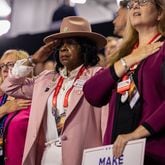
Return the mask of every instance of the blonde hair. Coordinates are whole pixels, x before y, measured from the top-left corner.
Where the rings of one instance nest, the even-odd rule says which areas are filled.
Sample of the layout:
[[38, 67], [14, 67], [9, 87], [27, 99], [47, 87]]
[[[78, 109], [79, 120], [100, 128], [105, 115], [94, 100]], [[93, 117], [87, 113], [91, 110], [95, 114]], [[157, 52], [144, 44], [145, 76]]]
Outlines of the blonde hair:
[[9, 56], [11, 56], [11, 55], [16, 57], [16, 60], [27, 59], [29, 56], [28, 52], [27, 52], [23, 50], [10, 49], [6, 51], [5, 51], [2, 56], [0, 60], [3, 60]]
[[[132, 52], [133, 46], [134, 46], [137, 41], [138, 43], [138, 33], [135, 29], [131, 24], [129, 18], [127, 21], [126, 29], [125, 27], [125, 31], [124, 35], [125, 34], [121, 45], [119, 49], [115, 52], [113, 54], [108, 66], [112, 65], [114, 63], [122, 57], [126, 56], [127, 55]], [[162, 34], [160, 35], [165, 36], [165, 5], [164, 0], [155, 0], [155, 2], [157, 10], [161, 12], [161, 16], [160, 21], [159, 20], [157, 27], [158, 25], [158, 31]]]
[[[11, 58], [11, 56], [17, 59], [15, 60], [18, 61], [16, 60], [27, 59], [29, 56], [28, 52], [27, 52], [23, 50], [10, 49], [6, 51], [5, 51], [0, 59], [0, 62], [4, 60], [8, 57], [10, 56]], [[28, 77], [32, 77], [33, 76], [33, 72], [31, 73], [30, 73]], [[0, 72], [0, 76], [1, 78], [1, 74]]]
[[119, 38], [112, 36], [108, 36], [106, 37], [107, 41], [107, 42], [114, 41], [112, 40], [118, 41]]

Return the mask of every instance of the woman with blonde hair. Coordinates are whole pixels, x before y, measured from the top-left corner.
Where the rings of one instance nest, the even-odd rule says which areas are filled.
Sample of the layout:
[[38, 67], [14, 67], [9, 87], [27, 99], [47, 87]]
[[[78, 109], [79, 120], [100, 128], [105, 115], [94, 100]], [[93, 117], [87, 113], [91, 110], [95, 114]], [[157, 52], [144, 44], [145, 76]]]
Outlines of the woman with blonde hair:
[[[5, 164], [6, 165], [13, 165], [13, 163], [17, 165], [21, 165], [23, 152], [26, 133], [30, 109], [29, 105], [30, 105], [31, 101], [22, 99], [20, 98], [17, 99], [13, 97], [7, 95], [1, 91], [0, 102], [0, 161], [1, 165]], [[2, 82], [6, 79], [10, 71], [13, 67], [16, 61], [22, 59], [26, 59], [30, 56], [28, 53], [22, 50], [19, 50], [12, 49], [5, 51], [0, 60], [0, 70], [1, 78]]]
[[110, 144], [114, 143], [113, 152], [115, 157], [119, 157], [123, 152], [124, 148], [128, 141], [146, 137], [147, 139], [145, 153], [145, 165], [153, 165], [157, 164], [161, 165], [165, 165], [165, 156], [164, 152], [165, 144], [165, 130], [164, 132], [165, 124], [165, 78], [165, 41], [164, 43], [165, 35], [165, 4], [164, 0], [131, 0], [128, 4], [128, 22], [124, 39], [121, 48], [115, 53], [114, 58], [109, 67], [86, 82], [84, 86], [84, 93], [87, 99], [92, 105], [101, 106], [109, 102], [109, 117], [106, 132], [104, 138], [104, 144]]

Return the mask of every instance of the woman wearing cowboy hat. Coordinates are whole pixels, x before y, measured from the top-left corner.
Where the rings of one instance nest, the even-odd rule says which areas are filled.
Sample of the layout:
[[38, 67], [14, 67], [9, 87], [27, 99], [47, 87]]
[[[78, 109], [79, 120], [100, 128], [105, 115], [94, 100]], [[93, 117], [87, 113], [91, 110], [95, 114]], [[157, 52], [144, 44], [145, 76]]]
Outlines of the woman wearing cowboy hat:
[[[106, 43], [106, 39], [102, 35], [92, 32], [91, 31], [91, 26], [84, 18], [76, 16], [65, 17], [61, 23], [60, 32], [49, 36], [44, 39], [46, 45], [42, 47], [31, 57], [27, 63], [19, 66], [17, 63], [9, 76], [2, 86], [2, 89], [9, 94], [19, 97], [32, 98], [32, 104], [24, 152], [22, 165], [52, 165], [50, 164], [58, 165], [81, 165], [83, 152], [84, 149], [98, 146], [102, 144], [101, 136], [101, 109], [91, 106], [84, 97], [82, 90], [84, 83], [97, 72], [102, 68], [94, 66], [98, 63], [97, 49], [105, 47]], [[27, 79], [28, 70], [26, 73], [26, 68], [33, 63], [43, 62], [54, 49], [56, 60], [56, 71], [45, 71], [34, 79]], [[20, 71], [18, 67], [24, 67], [24, 72]]]

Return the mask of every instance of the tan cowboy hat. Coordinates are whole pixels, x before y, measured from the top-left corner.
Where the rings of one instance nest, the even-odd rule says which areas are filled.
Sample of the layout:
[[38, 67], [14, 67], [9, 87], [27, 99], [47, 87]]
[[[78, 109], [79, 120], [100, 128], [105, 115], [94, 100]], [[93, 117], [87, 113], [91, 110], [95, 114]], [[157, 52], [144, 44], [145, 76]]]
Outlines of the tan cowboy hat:
[[85, 19], [81, 17], [77, 16], [68, 16], [70, 17], [65, 17], [62, 21], [60, 28], [60, 32], [58, 33], [53, 34], [48, 36], [44, 38], [44, 42], [46, 43], [50, 42], [54, 40], [70, 37], [84, 37], [89, 39], [93, 41], [97, 44], [98, 48], [104, 48], [107, 42], [105, 37], [102, 35], [91, 31], [91, 27], [88, 21]]

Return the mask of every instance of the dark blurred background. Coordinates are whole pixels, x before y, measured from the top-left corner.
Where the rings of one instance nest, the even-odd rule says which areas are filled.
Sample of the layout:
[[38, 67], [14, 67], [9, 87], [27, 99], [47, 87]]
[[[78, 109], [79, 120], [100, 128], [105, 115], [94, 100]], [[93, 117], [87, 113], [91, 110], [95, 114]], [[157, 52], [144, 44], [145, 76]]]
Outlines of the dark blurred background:
[[[5, 2], [10, 8], [10, 12], [8, 15], [4, 16], [0, 14], [0, 23], [4, 21], [9, 21], [10, 25], [9, 29], [3, 34], [3, 30], [0, 29], [1, 36], [0, 37], [0, 54], [1, 56], [5, 50], [10, 49], [22, 49], [27, 51], [32, 55], [39, 47], [43, 45], [43, 38], [53, 33], [59, 32], [59, 28], [62, 18], [66, 16], [73, 15], [77, 15], [85, 17], [91, 23], [93, 31], [101, 34], [107, 36], [113, 35], [113, 24], [112, 22], [114, 18], [117, 8], [117, 4], [116, 0], [85, 0], [77, 0], [78, 2], [82, 1], [82, 3], [71, 3], [72, 0], [27, 0], [29, 1], [23, 0], [0, 0]], [[0, 3], [0, 8], [2, 6]], [[1, 23], [0, 27], [2, 27]]]

